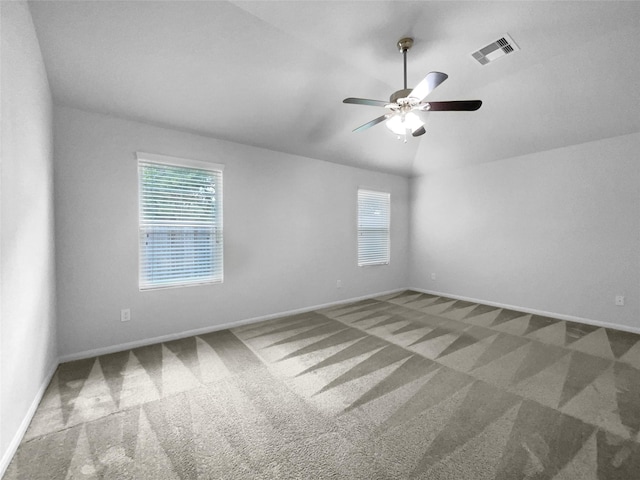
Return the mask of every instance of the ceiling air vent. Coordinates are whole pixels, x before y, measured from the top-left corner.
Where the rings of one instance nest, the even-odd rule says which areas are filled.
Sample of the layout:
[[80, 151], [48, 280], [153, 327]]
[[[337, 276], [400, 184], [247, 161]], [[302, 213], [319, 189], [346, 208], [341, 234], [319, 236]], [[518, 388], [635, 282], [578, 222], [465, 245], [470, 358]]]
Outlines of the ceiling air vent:
[[485, 65], [498, 59], [499, 58], [511, 53], [520, 49], [508, 34], [502, 35], [502, 37], [477, 51], [471, 54], [481, 65]]

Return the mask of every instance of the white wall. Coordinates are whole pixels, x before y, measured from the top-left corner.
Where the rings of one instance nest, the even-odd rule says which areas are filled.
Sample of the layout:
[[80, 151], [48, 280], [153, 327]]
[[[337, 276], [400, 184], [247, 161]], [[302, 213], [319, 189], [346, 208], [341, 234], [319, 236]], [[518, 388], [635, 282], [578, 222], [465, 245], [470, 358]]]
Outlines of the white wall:
[[30, 412], [36, 405], [57, 362], [55, 309], [52, 154], [52, 107], [51, 96], [38, 42], [26, 2], [0, 2], [2, 75], [1, 80], [1, 168], [0, 255], [1, 259], [0, 360], [0, 477], [30, 420]]
[[[54, 114], [58, 304], [60, 353], [63, 358], [82, 352], [204, 328], [210, 328], [252, 318], [406, 287], [407, 281], [408, 179], [266, 150], [58, 106]], [[138, 198], [136, 150], [225, 164], [224, 177], [224, 284], [139, 292], [138, 287]], [[356, 187], [367, 186], [392, 192], [392, 260], [389, 266], [361, 268], [356, 266]], [[120, 308], [131, 308], [132, 321], [120, 323]], [[336, 289], [336, 280], [343, 280], [343, 289]]]
[[[640, 149], [640, 133], [627, 135], [421, 177], [413, 180], [412, 189], [410, 283], [412, 287], [617, 325], [627, 329], [640, 330], [640, 166], [637, 153]], [[613, 305], [616, 293], [625, 295], [627, 304], [623, 307]], [[436, 273], [436, 280], [431, 280], [431, 273]]]

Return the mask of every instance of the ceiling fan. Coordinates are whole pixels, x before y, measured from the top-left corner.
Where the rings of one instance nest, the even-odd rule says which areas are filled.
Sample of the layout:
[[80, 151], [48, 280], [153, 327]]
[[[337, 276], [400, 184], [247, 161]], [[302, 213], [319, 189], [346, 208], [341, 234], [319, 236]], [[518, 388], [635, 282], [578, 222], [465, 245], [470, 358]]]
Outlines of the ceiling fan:
[[479, 100], [425, 102], [424, 99], [438, 86], [448, 78], [447, 74], [440, 72], [431, 72], [413, 89], [407, 89], [407, 52], [413, 45], [413, 38], [403, 38], [396, 44], [403, 55], [404, 63], [404, 88], [393, 93], [389, 102], [384, 101], [350, 97], [343, 100], [344, 103], [384, 107], [390, 111], [353, 130], [355, 132], [362, 131], [387, 120], [386, 126], [400, 138], [403, 134], [406, 142], [406, 137], [409, 131], [413, 137], [417, 137], [426, 133], [422, 113], [432, 111], [474, 111], [479, 109], [483, 103]]

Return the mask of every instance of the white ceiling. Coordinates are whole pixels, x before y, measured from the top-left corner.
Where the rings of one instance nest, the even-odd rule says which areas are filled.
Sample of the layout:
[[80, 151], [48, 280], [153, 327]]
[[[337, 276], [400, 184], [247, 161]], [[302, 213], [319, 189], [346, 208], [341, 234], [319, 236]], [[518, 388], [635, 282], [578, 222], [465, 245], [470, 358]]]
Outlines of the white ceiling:
[[[640, 2], [592, 1], [477, 2], [321, 1], [317, 2], [135, 1], [37, 1], [30, 5], [55, 101], [62, 104], [294, 154], [405, 175], [502, 159], [577, 143], [640, 131], [640, 61]], [[382, 124], [355, 134], [350, 130], [384, 113], [382, 108], [342, 104], [343, 98], [351, 96], [386, 100], [393, 91], [402, 88], [402, 60], [395, 43], [403, 36], [414, 36], [415, 44], [408, 54], [408, 87], [414, 86], [430, 71], [444, 71], [450, 77], [429, 96], [429, 100], [481, 99], [484, 103], [478, 112], [431, 112], [425, 135], [402, 144]], [[504, 35], [509, 33], [522, 50], [484, 66], [477, 64], [469, 54]]]

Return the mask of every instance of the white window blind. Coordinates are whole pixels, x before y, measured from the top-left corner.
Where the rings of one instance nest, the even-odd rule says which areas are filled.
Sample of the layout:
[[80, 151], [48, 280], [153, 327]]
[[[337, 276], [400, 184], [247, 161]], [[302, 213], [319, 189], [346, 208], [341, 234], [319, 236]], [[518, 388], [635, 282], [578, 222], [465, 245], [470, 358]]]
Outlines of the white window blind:
[[388, 264], [390, 260], [390, 193], [362, 189], [358, 189], [358, 266]]
[[139, 286], [141, 290], [157, 288], [221, 282], [223, 278], [222, 185], [222, 166], [155, 155], [138, 153], [139, 184]]

